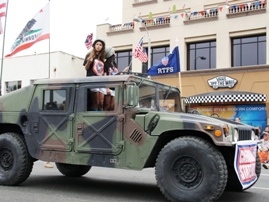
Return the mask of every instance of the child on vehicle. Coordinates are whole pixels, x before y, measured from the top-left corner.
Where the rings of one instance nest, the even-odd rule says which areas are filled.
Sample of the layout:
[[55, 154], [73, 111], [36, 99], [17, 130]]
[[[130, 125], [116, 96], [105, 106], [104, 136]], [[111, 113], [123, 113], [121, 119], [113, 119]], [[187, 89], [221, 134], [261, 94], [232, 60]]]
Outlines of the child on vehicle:
[[[105, 42], [102, 38], [97, 38], [94, 42], [92, 46], [93, 47], [91, 51], [86, 55], [83, 65], [85, 66], [85, 70], [87, 71], [86, 76], [102, 76], [104, 75], [104, 71], [105, 51]], [[94, 111], [103, 111], [104, 94], [105, 96], [106, 92], [107, 91], [103, 88], [93, 88], [95, 89], [91, 89], [91, 93], [90, 94], [92, 103], [91, 104], [91, 110]]]

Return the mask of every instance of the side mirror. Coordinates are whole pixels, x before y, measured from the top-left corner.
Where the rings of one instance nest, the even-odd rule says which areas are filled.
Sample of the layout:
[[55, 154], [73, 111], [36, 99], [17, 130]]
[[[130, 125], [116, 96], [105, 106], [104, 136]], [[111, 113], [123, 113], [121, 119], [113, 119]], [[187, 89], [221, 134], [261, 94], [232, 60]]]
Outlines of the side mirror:
[[139, 87], [135, 85], [127, 85], [127, 96], [126, 94], [127, 107], [136, 107], [138, 105], [139, 97]]

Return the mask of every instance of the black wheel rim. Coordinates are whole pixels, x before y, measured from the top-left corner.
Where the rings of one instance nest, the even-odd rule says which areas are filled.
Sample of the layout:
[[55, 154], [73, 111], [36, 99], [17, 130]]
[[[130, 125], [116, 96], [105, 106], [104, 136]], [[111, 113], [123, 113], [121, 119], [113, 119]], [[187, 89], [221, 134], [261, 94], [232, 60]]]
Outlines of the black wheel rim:
[[184, 157], [179, 158], [173, 163], [172, 168], [172, 177], [175, 183], [181, 188], [186, 189], [190, 189], [194, 188], [200, 184], [202, 180], [203, 175], [202, 168], [199, 162], [195, 159], [191, 157], [186, 156]]
[[12, 152], [8, 149], [4, 149], [0, 150], [0, 169], [6, 171], [8, 171], [12, 169], [14, 162], [14, 157]]

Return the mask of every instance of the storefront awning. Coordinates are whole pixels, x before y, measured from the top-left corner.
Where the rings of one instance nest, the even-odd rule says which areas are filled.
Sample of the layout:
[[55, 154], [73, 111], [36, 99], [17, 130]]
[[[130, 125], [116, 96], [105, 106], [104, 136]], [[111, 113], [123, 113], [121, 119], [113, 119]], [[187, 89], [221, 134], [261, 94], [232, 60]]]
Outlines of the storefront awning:
[[184, 99], [185, 103], [194, 104], [194, 103], [198, 104], [210, 103], [217, 103], [242, 102], [266, 102], [267, 98], [267, 95], [258, 93], [247, 92], [239, 91], [219, 91], [217, 92], [212, 92], [194, 95]]

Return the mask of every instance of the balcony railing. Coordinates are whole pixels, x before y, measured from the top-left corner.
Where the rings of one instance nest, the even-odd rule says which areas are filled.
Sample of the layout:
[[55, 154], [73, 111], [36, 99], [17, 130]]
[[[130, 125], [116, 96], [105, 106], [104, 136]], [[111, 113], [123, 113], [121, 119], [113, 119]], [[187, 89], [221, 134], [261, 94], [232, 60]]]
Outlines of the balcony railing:
[[264, 2], [262, 1], [254, 1], [256, 2], [241, 3], [243, 4], [230, 5], [228, 9], [228, 13], [231, 14], [241, 13], [248, 12], [256, 11], [261, 10], [265, 10], [266, 8], [266, 4], [264, 0]]
[[134, 22], [131, 22], [123, 24], [111, 25], [110, 28], [110, 32], [122, 31], [129, 30], [133, 30], [134, 28]]
[[[170, 23], [170, 16], [166, 16], [168, 17], [162, 17], [150, 19], [144, 20], [142, 22], [147, 28], [152, 27], [165, 25], [169, 25]], [[116, 32], [132, 30], [134, 29], [135, 24], [134, 22], [131, 22], [123, 24], [111, 25], [109, 28], [109, 32]], [[144, 27], [145, 26], [141, 26], [140, 29], [143, 29]]]
[[[242, 14], [246, 14], [246, 16], [249, 12], [253, 12], [257, 13], [257, 11], [264, 12], [266, 11], [266, 1], [256, 1], [252, 2], [248, 2], [239, 4], [229, 5], [228, 10], [227, 17], [232, 16], [236, 16], [237, 14], [241, 15]], [[184, 23], [193, 22], [197, 20], [217, 19], [217, 18], [219, 14], [219, 9], [222, 9], [222, 7], [218, 8], [213, 8], [195, 12], [190, 12], [180, 13], [183, 18], [185, 14], [185, 18]], [[144, 29], [146, 25], [147, 28], [160, 26], [165, 25], [170, 25], [170, 16], [166, 16], [168, 17], [155, 17], [157, 18], [143, 20], [144, 26], [140, 26], [140, 29]], [[134, 28], [134, 22], [130, 22], [123, 24], [111, 25], [110, 28], [109, 32], [113, 32], [124, 31], [133, 30]], [[134, 0], [135, 3], [150, 2], [154, 2], [157, 0]]]
[[[144, 20], [142, 22], [146, 27], [150, 27], [162, 25], [169, 25], [170, 23], [170, 16], [166, 16], [168, 17], [162, 17], [150, 19]], [[141, 28], [143, 28], [142, 26]]]
[[134, 0], [133, 3], [134, 4], [138, 4], [143, 3], [141, 4], [145, 3], [148, 3], [157, 2], [157, 0]]
[[219, 13], [217, 8], [212, 8], [214, 9], [208, 9], [203, 11], [193, 12], [192, 13], [190, 12], [185, 13], [185, 21], [197, 20], [202, 19], [213, 18], [218, 17], [218, 15]]

